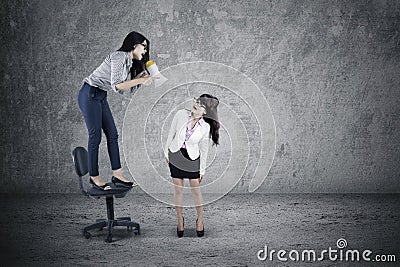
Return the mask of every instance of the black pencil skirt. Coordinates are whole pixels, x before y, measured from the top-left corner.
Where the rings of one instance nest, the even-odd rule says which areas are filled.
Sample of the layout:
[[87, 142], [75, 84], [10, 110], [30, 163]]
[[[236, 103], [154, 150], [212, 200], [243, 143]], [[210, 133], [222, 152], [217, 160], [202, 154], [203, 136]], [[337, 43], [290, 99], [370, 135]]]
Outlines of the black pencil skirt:
[[190, 158], [185, 148], [181, 148], [180, 150], [174, 153], [168, 150], [169, 160], [169, 166], [172, 179], [173, 178], [179, 178], [196, 179], [200, 177], [199, 171], [200, 167], [200, 157], [194, 160], [190, 159]]

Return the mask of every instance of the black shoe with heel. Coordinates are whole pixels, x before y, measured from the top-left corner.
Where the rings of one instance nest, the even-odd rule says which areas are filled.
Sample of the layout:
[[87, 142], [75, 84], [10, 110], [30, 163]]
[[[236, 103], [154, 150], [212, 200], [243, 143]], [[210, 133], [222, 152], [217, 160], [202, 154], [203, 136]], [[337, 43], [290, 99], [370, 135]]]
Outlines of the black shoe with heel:
[[[181, 230], [181, 232], [177, 226], [177, 235], [179, 238], [183, 237], [184, 231], [185, 230]], [[183, 228], [184, 226], [184, 217], [183, 219]]]
[[131, 182], [125, 182], [121, 180], [114, 176], [113, 175], [111, 179], [112, 183], [117, 184], [119, 184], [126, 187], [133, 187], [133, 184], [135, 183]]
[[198, 229], [197, 231], [197, 227], [198, 219], [196, 219], [196, 228], [197, 236], [199, 237], [203, 237], [204, 235], [204, 222], [203, 225], [203, 230], [199, 231]]
[[105, 184], [101, 186], [97, 185], [92, 179], [90, 176], [89, 183], [92, 184], [93, 187], [99, 190], [109, 190], [112, 188], [109, 185]]

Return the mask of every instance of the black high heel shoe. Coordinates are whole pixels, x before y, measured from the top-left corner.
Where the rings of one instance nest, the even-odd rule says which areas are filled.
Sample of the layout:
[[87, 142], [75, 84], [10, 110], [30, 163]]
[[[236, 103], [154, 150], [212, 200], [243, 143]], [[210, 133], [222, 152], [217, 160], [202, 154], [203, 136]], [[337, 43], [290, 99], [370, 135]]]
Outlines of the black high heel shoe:
[[112, 188], [109, 185], [105, 184], [101, 186], [97, 185], [92, 179], [90, 176], [89, 183], [92, 184], [93, 187], [99, 190], [109, 190]]
[[[177, 235], [179, 238], [183, 237], [184, 231], [183, 229], [181, 232], [177, 226]], [[184, 216], [183, 218], [183, 228], [184, 226]]]
[[198, 232], [197, 227], [198, 219], [196, 219], [196, 228], [197, 236], [199, 237], [203, 237], [204, 235], [204, 222], [203, 225], [203, 230], [199, 231]]
[[133, 187], [134, 183], [132, 182], [125, 182], [121, 180], [114, 176], [113, 175], [111, 179], [112, 183], [117, 184], [117, 183], [122, 185], [126, 187]]

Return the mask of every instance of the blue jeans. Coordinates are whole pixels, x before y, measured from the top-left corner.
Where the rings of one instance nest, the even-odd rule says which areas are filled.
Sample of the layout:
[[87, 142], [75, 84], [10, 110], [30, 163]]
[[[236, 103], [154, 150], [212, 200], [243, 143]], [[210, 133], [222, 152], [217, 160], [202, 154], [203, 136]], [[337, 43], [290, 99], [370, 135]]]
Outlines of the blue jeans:
[[107, 92], [96, 87], [93, 87], [86, 83], [84, 83], [78, 95], [78, 103], [84, 117], [88, 132], [88, 158], [89, 176], [99, 176], [98, 165], [98, 157], [99, 145], [101, 141], [101, 131], [103, 128], [107, 141], [107, 147], [112, 169], [113, 170], [121, 168], [118, 141], [118, 134], [111, 111], [108, 104], [107, 97]]

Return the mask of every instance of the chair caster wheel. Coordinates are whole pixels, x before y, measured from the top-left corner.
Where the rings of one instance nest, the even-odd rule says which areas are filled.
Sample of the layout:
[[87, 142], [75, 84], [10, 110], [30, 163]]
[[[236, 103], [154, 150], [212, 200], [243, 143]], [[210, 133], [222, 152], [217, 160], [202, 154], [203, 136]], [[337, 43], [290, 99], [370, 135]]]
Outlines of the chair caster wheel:
[[112, 235], [110, 235], [108, 236], [107, 237], [105, 241], [108, 243], [111, 243], [112, 241]]
[[83, 231], [83, 234], [86, 239], [87, 239], [91, 238], [91, 234], [87, 231]]

